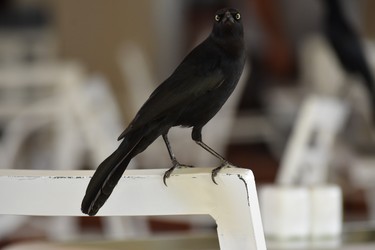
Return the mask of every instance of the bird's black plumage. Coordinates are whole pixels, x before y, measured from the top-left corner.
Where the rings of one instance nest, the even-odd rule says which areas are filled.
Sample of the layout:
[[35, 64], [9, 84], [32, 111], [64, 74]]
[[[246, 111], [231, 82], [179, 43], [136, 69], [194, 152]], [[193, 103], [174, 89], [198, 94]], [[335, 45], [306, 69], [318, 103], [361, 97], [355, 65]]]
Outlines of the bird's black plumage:
[[[158, 136], [163, 136], [172, 161], [173, 167], [164, 174], [164, 183], [175, 167], [181, 166], [174, 156], [169, 143], [167, 135], [170, 128], [174, 126], [193, 127], [192, 137], [198, 144], [221, 160], [222, 166], [228, 163], [224, 158], [202, 142], [201, 129], [220, 109], [235, 88], [242, 72], [245, 61], [243, 30], [240, 13], [234, 9], [222, 9], [217, 12], [211, 34], [200, 44], [190, 52], [175, 70], [170, 77], [158, 86], [138, 112], [133, 120], [118, 139], [122, 141], [118, 149], [102, 162], [94, 174], [88, 186], [82, 204], [82, 212], [91, 215], [95, 215], [108, 198], [122, 175], [131, 159], [146, 149]], [[220, 167], [213, 172], [213, 177], [220, 168]]]
[[375, 119], [375, 90], [374, 79], [368, 63], [359, 37], [356, 31], [346, 16], [342, 5], [339, 0], [322, 0], [325, 5], [325, 20], [324, 25], [325, 29], [325, 33], [341, 64], [344, 70], [349, 73], [358, 75], [361, 77], [369, 95], [372, 107], [373, 115], [373, 119]]

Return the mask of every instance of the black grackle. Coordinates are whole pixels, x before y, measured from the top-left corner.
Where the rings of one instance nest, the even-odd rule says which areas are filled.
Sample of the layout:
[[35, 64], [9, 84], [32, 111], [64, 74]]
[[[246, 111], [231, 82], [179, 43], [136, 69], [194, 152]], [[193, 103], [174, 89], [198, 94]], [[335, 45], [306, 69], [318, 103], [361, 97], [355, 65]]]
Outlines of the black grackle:
[[171, 76], [158, 86], [138, 112], [133, 120], [117, 140], [123, 140], [117, 149], [101, 163], [89, 183], [81, 208], [82, 212], [91, 215], [95, 215], [108, 198], [121, 177], [131, 159], [143, 151], [158, 137], [162, 136], [166, 144], [173, 166], [163, 176], [164, 184], [174, 169], [183, 166], [178, 162], [171, 149], [167, 135], [170, 128], [175, 126], [192, 127], [192, 138], [196, 143], [221, 160], [221, 165], [213, 170], [212, 175], [213, 182], [218, 170], [229, 164], [226, 160], [203, 142], [201, 133], [204, 125], [217, 113], [236, 87], [244, 66], [245, 60], [243, 29], [240, 13], [234, 9], [223, 9], [216, 12], [213, 28], [208, 38], [191, 51], [174, 71]]

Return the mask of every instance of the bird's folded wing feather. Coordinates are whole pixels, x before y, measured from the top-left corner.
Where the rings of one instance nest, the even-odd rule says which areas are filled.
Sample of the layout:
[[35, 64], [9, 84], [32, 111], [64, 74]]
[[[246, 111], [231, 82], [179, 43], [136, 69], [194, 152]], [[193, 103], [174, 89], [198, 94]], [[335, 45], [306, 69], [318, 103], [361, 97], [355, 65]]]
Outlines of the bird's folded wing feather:
[[121, 140], [130, 130], [134, 130], [143, 126], [150, 122], [157, 120], [177, 110], [181, 110], [181, 106], [186, 106], [193, 102], [196, 98], [201, 96], [207, 92], [220, 86], [224, 81], [224, 74], [218, 69], [203, 71], [202, 73], [202, 68], [197, 65], [188, 65], [185, 63], [184, 67], [180, 67], [154, 91], [146, 102], [142, 107], [126, 130], [119, 136], [118, 140]]

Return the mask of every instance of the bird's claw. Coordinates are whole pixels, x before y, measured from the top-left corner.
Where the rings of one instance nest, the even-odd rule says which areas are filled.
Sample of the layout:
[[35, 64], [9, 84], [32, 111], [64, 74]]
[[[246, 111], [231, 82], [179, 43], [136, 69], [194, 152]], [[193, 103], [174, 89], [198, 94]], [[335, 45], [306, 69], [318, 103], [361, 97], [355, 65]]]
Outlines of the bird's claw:
[[[188, 168], [192, 168], [194, 166], [188, 165], [183, 165], [177, 162], [174, 162], [172, 167], [166, 171], [163, 177], [163, 182], [165, 186], [167, 186], [167, 182], [166, 184], [167, 179], [171, 176], [172, 172], [177, 168], [188, 167]], [[219, 167], [213, 169], [212, 171], [211, 178], [213, 182], [217, 185], [219, 185], [218, 184], [215, 179], [215, 178], [220, 171], [224, 168], [228, 168], [234, 165], [232, 164], [227, 161], [223, 161]]]
[[188, 168], [192, 168], [195, 166], [189, 165], [184, 165], [177, 162], [174, 162], [172, 167], [166, 171], [163, 177], [163, 182], [166, 187], [167, 185], [166, 180], [170, 177], [173, 171], [177, 168], [187, 167]]
[[167, 178], [169, 178], [171, 174], [175, 168], [175, 166], [174, 166], [168, 170], [164, 173], [163, 180], [164, 185], [167, 186], [166, 182]]
[[218, 185], [218, 184], [215, 179], [215, 178], [220, 171], [224, 168], [228, 168], [232, 166], [232, 164], [227, 161], [223, 161], [225, 162], [222, 162], [220, 166], [216, 168], [215, 167], [212, 171], [211, 178], [213, 182], [217, 185]]

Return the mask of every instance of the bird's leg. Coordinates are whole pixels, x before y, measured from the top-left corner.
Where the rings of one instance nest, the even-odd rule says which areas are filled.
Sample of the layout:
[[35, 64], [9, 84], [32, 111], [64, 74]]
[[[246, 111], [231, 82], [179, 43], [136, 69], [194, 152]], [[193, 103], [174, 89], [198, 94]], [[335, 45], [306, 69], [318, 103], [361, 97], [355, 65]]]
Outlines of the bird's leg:
[[168, 170], [165, 173], [163, 177], [163, 181], [166, 186], [167, 186], [166, 181], [166, 179], [170, 177], [171, 173], [173, 172], [175, 168], [186, 167], [192, 167], [194, 166], [180, 164], [177, 160], [172, 150], [170, 143], [168, 139], [167, 134], [164, 134], [162, 135], [168, 151], [170, 158], [172, 162], [172, 167]]
[[208, 152], [212, 154], [214, 156], [218, 158], [221, 162], [220, 166], [212, 170], [212, 176], [211, 174], [212, 181], [216, 184], [215, 178], [220, 170], [223, 168], [233, 166], [231, 165], [234, 165], [229, 162], [223, 157], [218, 153], [215, 151], [202, 141], [196, 141], [196, 143]]
[[194, 128], [192, 133], [192, 137], [195, 142], [204, 149], [211, 154], [217, 158], [221, 161], [221, 163], [219, 167], [213, 169], [211, 177], [213, 182], [216, 184], [215, 178], [220, 170], [225, 167], [229, 167], [234, 165], [229, 162], [222, 156], [206, 144], [202, 141], [201, 134], [201, 128]]

